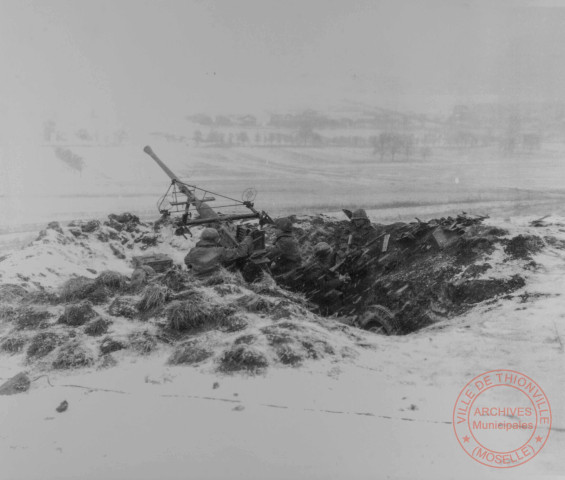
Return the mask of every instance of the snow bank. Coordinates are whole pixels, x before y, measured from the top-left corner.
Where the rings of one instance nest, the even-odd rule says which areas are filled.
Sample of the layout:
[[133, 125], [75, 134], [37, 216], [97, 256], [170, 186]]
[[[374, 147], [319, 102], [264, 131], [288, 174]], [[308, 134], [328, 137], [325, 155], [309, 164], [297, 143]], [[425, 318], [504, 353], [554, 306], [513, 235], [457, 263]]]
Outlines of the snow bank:
[[[479, 373], [497, 368], [518, 369], [542, 385], [551, 403], [555, 423], [546, 447], [531, 462], [508, 472], [513, 477], [561, 478], [565, 467], [562, 451], [565, 446], [565, 373], [563, 366], [565, 232], [565, 219], [552, 217], [541, 227], [529, 227], [530, 217], [487, 221], [488, 225], [504, 228], [508, 233], [502, 240], [526, 234], [542, 238], [545, 246], [528, 259], [509, 256], [502, 242], [480, 260], [492, 266], [477, 276], [482, 279], [523, 275], [525, 287], [477, 304], [462, 315], [440, 321], [404, 337], [375, 335], [315, 317], [294, 301], [276, 321], [272, 311], [241, 312], [247, 322], [241, 331], [204, 331], [201, 337], [217, 353], [191, 366], [167, 364], [176, 346], [159, 340], [155, 349], [145, 355], [128, 347], [111, 353], [117, 367], [104, 361], [77, 369], [54, 370], [47, 364], [27, 363], [23, 353], [1, 353], [0, 377], [5, 380], [25, 368], [33, 380], [28, 393], [0, 398], [0, 449], [10, 453], [2, 458], [2, 475], [8, 478], [187, 478], [317, 478], [478, 478], [499, 477], [502, 473], [471, 461], [457, 443], [450, 422], [455, 399], [466, 382]], [[93, 278], [107, 268], [129, 275], [133, 268], [127, 263], [133, 254], [146, 252], [134, 239], [145, 232], [142, 227], [123, 244], [117, 240], [126, 259], [116, 257], [108, 241], [97, 239], [95, 231], [77, 236], [65, 229], [48, 228], [44, 236], [0, 263], [2, 282], [23, 285], [29, 290], [54, 289], [72, 274]], [[268, 370], [228, 375], [218, 368], [222, 352], [240, 338], [239, 346], [250, 342], [271, 361]], [[161, 319], [143, 321], [114, 316], [107, 335], [127, 344], [132, 335], [156, 337]], [[296, 346], [296, 342], [311, 336], [327, 341], [311, 351], [325, 354], [302, 362], [298, 369], [281, 362], [274, 344]], [[209, 300], [227, 306], [240, 298], [261, 295], [238, 283], [196, 287]], [[163, 233], [160, 247], [180, 262], [189, 245]], [[31, 307], [43, 306], [51, 315], [46, 321], [54, 323], [66, 306], [35, 299]], [[38, 259], [54, 256], [62, 269], [56, 274], [32, 267]], [[102, 338], [85, 335], [77, 331], [83, 348], [97, 355]], [[2, 308], [2, 339], [14, 328], [14, 310]], [[3, 303], [18, 308], [22, 293], [12, 289], [12, 301]], [[57, 413], [55, 409], [64, 399], [70, 403], [67, 412]], [[92, 307], [107, 318], [106, 303]], [[53, 324], [53, 331], [68, 331], [68, 327]], [[35, 335], [38, 331], [22, 329], [20, 335]], [[270, 296], [273, 303], [289, 299]], [[326, 353], [328, 344], [337, 354]]]

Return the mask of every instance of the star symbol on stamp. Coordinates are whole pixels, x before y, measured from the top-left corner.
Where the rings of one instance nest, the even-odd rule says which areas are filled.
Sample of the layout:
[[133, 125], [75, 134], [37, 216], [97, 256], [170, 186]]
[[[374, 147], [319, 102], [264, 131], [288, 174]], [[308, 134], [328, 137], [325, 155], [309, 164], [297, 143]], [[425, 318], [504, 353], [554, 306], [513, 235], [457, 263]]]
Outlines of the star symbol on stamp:
[[536, 435], [536, 442], [541, 443], [541, 442], [543, 438], [544, 437], [542, 437], [538, 435], [537, 437]]
[[470, 437], [466, 435], [466, 436], [463, 437], [463, 439], [464, 443], [465, 443], [469, 442], [470, 438]]

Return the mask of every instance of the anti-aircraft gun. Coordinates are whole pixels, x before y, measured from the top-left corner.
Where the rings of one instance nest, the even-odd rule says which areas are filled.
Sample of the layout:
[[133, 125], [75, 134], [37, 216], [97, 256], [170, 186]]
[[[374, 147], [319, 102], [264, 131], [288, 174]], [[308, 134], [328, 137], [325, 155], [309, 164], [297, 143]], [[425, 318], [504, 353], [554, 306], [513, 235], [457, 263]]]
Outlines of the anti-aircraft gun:
[[[243, 193], [242, 201], [188, 184], [180, 180], [154, 152], [149, 145], [142, 150], [149, 155], [167, 175], [171, 179], [171, 183], [167, 191], [161, 198], [157, 206], [162, 218], [170, 217], [172, 213], [183, 213], [180, 217], [175, 219], [175, 234], [184, 236], [191, 234], [190, 227], [208, 225], [218, 230], [222, 245], [229, 248], [237, 246], [245, 236], [251, 236], [253, 244], [250, 262], [258, 268], [268, 263], [265, 257], [265, 232], [261, 229], [265, 224], [274, 223], [266, 212], [256, 210], [253, 203], [256, 193], [255, 189], [248, 189]], [[209, 203], [213, 202], [218, 198], [231, 203], [215, 207], [219, 209], [233, 208], [237, 211], [225, 214], [215, 210]], [[168, 208], [163, 206], [169, 198]], [[258, 220], [258, 225], [248, 222]], [[237, 225], [233, 223], [237, 221], [245, 221]]]
[[[180, 180], [154, 152], [151, 147], [147, 146], [143, 149], [159, 166], [171, 180], [170, 186], [158, 203], [158, 210], [164, 219], [170, 218], [172, 213], [181, 213], [175, 220], [175, 234], [180, 235], [191, 234], [190, 227], [208, 225], [219, 230], [222, 245], [229, 248], [237, 245], [246, 236], [250, 235], [253, 240], [253, 252], [244, 265], [239, 265], [245, 278], [250, 280], [269, 264], [265, 256], [265, 233], [262, 226], [273, 222], [266, 212], [255, 210], [253, 202], [256, 192], [252, 189], [248, 189], [243, 193], [242, 201], [188, 184]], [[366, 306], [360, 303], [361, 308], [350, 318], [354, 325], [370, 331], [387, 334], [396, 334], [394, 314], [381, 305], [373, 304]], [[360, 252], [353, 252], [337, 263], [332, 270], [338, 271], [349, 263], [359, 260], [355, 255]], [[218, 198], [230, 203], [216, 207], [217, 211], [209, 204]], [[233, 206], [240, 211], [224, 214], [219, 210]], [[168, 208], [164, 207], [166, 199], [170, 199]], [[351, 218], [351, 212], [344, 210], [347, 216]], [[350, 312], [336, 312], [348, 316]], [[249, 223], [258, 220], [257, 224]], [[234, 225], [238, 220], [240, 224]]]

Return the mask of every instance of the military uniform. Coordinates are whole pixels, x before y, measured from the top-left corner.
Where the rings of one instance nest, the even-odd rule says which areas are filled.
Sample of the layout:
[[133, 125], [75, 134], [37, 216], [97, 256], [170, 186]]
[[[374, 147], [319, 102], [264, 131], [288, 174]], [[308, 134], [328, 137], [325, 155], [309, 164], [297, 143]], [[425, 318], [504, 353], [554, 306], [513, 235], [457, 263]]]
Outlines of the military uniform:
[[381, 242], [377, 240], [380, 236], [378, 232], [371, 224], [366, 213], [363, 209], [359, 209], [352, 213], [350, 233], [348, 240], [348, 253], [349, 257], [344, 266], [344, 271], [351, 276], [351, 282], [347, 289], [344, 298], [344, 309], [345, 313], [352, 314], [371, 297], [371, 291], [373, 287], [374, 276], [372, 275], [379, 257], [381, 246]]
[[252, 241], [250, 237], [246, 237], [243, 242], [234, 248], [226, 248], [218, 244], [219, 238], [218, 232], [214, 229], [207, 228], [202, 233], [201, 238], [186, 256], [184, 260], [187, 267], [194, 275], [200, 278], [206, 277], [220, 270], [221, 267], [250, 254]]
[[[350, 248], [363, 248], [372, 241], [379, 237], [377, 230], [368, 222], [361, 226], [357, 227], [353, 225], [350, 231], [351, 239]], [[374, 247], [375, 243], [371, 244], [371, 247]]]
[[279, 275], [287, 273], [295, 269], [300, 266], [302, 261], [300, 249], [298, 243], [294, 238], [292, 234], [292, 223], [288, 218], [280, 219], [275, 222], [275, 227], [280, 231], [277, 235], [273, 244], [267, 251], [267, 256], [271, 261], [271, 272], [275, 275]]

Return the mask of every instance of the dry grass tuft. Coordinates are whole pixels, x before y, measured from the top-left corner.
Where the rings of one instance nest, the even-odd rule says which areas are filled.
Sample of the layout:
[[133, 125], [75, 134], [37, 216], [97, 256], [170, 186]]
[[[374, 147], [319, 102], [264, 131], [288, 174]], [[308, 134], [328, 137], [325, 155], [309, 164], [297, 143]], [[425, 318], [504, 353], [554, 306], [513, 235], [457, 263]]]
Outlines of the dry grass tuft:
[[161, 285], [155, 284], [153, 285], [148, 285], [144, 290], [143, 295], [141, 299], [138, 304], [138, 309], [143, 312], [147, 312], [153, 309], [164, 306], [170, 295], [170, 292], [168, 287]]
[[127, 347], [123, 342], [114, 339], [110, 337], [105, 337], [100, 344], [99, 348], [102, 354], [106, 354], [121, 350]]
[[147, 284], [149, 280], [157, 274], [150, 266], [146, 265], [142, 265], [134, 270], [131, 276], [131, 281], [129, 286], [129, 290], [134, 293], [141, 289], [145, 285]]
[[13, 320], [16, 316], [17, 314], [16, 309], [14, 306], [7, 304], [3, 303], [1, 304], [0, 305], [0, 321], [4, 320], [9, 321]]
[[197, 290], [190, 285], [188, 288], [179, 292], [175, 293], [171, 293], [169, 300], [191, 300], [202, 299], [202, 294]]
[[110, 289], [96, 280], [84, 277], [76, 277], [69, 280], [63, 284], [59, 297], [59, 300], [65, 302], [73, 302], [83, 300], [88, 300], [95, 304], [101, 304], [106, 302], [111, 293]]
[[275, 349], [278, 359], [282, 364], [296, 367], [302, 365], [303, 361], [307, 356], [304, 351], [298, 343], [294, 342], [290, 343], [284, 343], [276, 346]]
[[267, 313], [271, 312], [275, 306], [274, 303], [258, 295], [246, 295], [237, 299], [236, 304], [244, 308], [249, 312], [258, 313], [262, 312]]
[[243, 316], [235, 314], [231, 314], [223, 317], [218, 321], [216, 329], [226, 333], [230, 333], [243, 330], [248, 327], [248, 322]]
[[93, 336], [99, 336], [103, 334], [107, 333], [108, 329], [112, 322], [109, 320], [102, 317], [98, 317], [86, 324], [84, 331], [86, 335]]
[[136, 297], [130, 296], [120, 296], [116, 297], [109, 307], [109, 311], [110, 315], [115, 316], [122, 316], [131, 319], [135, 318], [139, 313], [137, 307], [138, 301]]
[[310, 331], [304, 326], [300, 324], [291, 322], [279, 322], [279, 323], [262, 328], [261, 331], [265, 336], [270, 346], [274, 348], [280, 362], [284, 364], [296, 366], [301, 364], [303, 360], [307, 358], [316, 359], [324, 358], [328, 355], [335, 355], [336, 353], [333, 347], [326, 340], [322, 338], [315, 332]]
[[23, 298], [28, 294], [27, 290], [20, 286], [15, 284], [0, 284], [0, 297], [3, 301], [8, 302], [20, 301]]
[[232, 294], [240, 294], [242, 291], [240, 287], [234, 285], [228, 284], [224, 284], [226, 285], [218, 285], [214, 286], [214, 291], [216, 291], [221, 297]]
[[43, 357], [48, 354], [56, 348], [59, 342], [59, 337], [55, 334], [51, 332], [41, 332], [33, 337], [30, 345], [27, 350], [27, 355], [28, 359], [34, 359]]
[[308, 358], [317, 359], [323, 358], [329, 355], [335, 355], [336, 353], [334, 348], [325, 340], [313, 337], [309, 337], [300, 340], [300, 343], [307, 353]]
[[220, 360], [219, 370], [227, 373], [236, 372], [247, 372], [253, 374], [255, 374], [263, 372], [269, 364], [267, 357], [262, 351], [252, 346], [244, 344], [234, 345], [224, 352]]
[[164, 275], [159, 278], [159, 282], [166, 287], [171, 290], [175, 292], [179, 292], [186, 289], [190, 283], [194, 282], [193, 281], [189, 273], [181, 270], [177, 268], [170, 268]]
[[264, 272], [259, 280], [250, 284], [248, 288], [256, 293], [261, 294], [268, 294], [280, 288], [272, 277], [272, 276]]
[[196, 339], [192, 339], [178, 345], [169, 359], [168, 363], [173, 365], [188, 364], [196, 364], [205, 361], [213, 355], [213, 351], [203, 345]]
[[250, 345], [256, 342], [258, 339], [257, 335], [253, 334], [246, 334], [238, 337], [233, 341], [234, 345], [239, 345], [243, 344], [246, 345]]
[[157, 347], [158, 343], [156, 337], [148, 331], [146, 330], [140, 332], [136, 332], [130, 335], [128, 339], [131, 348], [138, 353], [142, 355], [147, 355], [154, 351]]
[[99, 305], [104, 303], [108, 300], [111, 295], [111, 290], [103, 286], [99, 286], [95, 285], [95, 287], [89, 293], [85, 295], [84, 300], [88, 300], [94, 304]]
[[43, 290], [35, 291], [30, 292], [24, 297], [23, 301], [27, 304], [35, 303], [36, 304], [57, 304], [61, 302], [59, 296], [54, 293]]
[[213, 318], [210, 317], [210, 309], [199, 296], [194, 298], [181, 301], [174, 301], [167, 307], [166, 314], [170, 328], [178, 331], [189, 332], [195, 332], [203, 330], [208, 324], [213, 323]]
[[302, 293], [292, 292], [278, 285], [274, 279], [269, 274], [263, 273], [263, 274], [260, 280], [248, 285], [248, 288], [257, 294], [283, 298], [299, 305], [306, 305], [307, 301], [305, 297]]
[[25, 344], [25, 338], [20, 336], [12, 336], [14, 337], [9, 337], [4, 340], [0, 345], [0, 350], [10, 353], [15, 354], [13, 353], [18, 353], [22, 351]]
[[224, 285], [229, 284], [237, 286], [241, 286], [245, 283], [242, 276], [240, 272], [231, 272], [223, 268], [209, 276], [203, 279], [202, 280], [203, 285], [208, 286]]
[[98, 369], [104, 369], [113, 367], [117, 365], [118, 363], [116, 359], [110, 354], [105, 354], [107, 355], [102, 355], [98, 367]]
[[224, 323], [234, 315], [236, 311], [235, 307], [223, 305], [212, 305], [210, 308], [209, 317], [216, 325]]
[[95, 280], [81, 276], [74, 278], [72, 278], [66, 281], [61, 288], [60, 297], [63, 302], [70, 302], [84, 299], [97, 287]]
[[91, 366], [95, 360], [90, 353], [77, 341], [72, 341], [61, 348], [52, 364], [53, 368], [58, 369], [70, 369]]
[[119, 291], [124, 290], [127, 286], [128, 281], [127, 277], [123, 275], [118, 272], [108, 270], [101, 272], [97, 278], [95, 279], [95, 283], [100, 286], [105, 287], [113, 291]]
[[66, 306], [64, 312], [58, 320], [58, 322], [66, 325], [75, 327], [84, 325], [86, 323], [97, 315], [93, 308], [91, 302], [85, 301], [80, 303]]
[[46, 320], [52, 316], [49, 312], [45, 311], [39, 311], [29, 307], [26, 307], [19, 310], [15, 319], [16, 328], [19, 330], [30, 329], [42, 329], [48, 327], [48, 323]]

